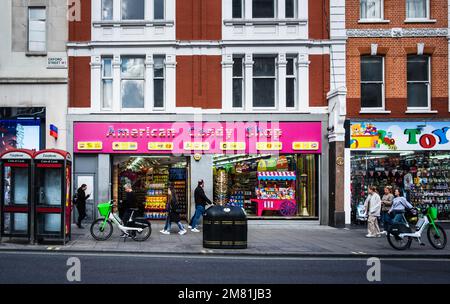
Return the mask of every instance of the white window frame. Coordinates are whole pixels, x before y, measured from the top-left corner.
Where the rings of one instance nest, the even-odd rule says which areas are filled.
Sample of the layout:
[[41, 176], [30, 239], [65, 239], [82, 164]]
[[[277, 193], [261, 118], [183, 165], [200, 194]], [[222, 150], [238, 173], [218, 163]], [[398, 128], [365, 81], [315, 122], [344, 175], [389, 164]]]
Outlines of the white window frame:
[[[166, 85], [167, 81], [166, 76], [166, 55], [164, 54], [155, 54], [153, 55], [153, 59], [155, 62], [155, 58], [163, 58], [163, 76], [161, 77], [156, 77], [155, 74], [155, 68], [153, 71], [153, 77], [152, 82], [153, 80], [153, 86], [152, 107], [154, 110], [159, 111], [164, 110], [166, 107]], [[155, 97], [154, 99], [155, 93], [155, 80], [163, 80], [163, 106], [161, 107], [156, 107], [155, 102]]]
[[[254, 83], [254, 79], [264, 79], [273, 78], [274, 80], [274, 106], [272, 107], [255, 107], [254, 104], [254, 95], [252, 90], [252, 100], [251, 108], [254, 110], [274, 110], [278, 109], [278, 85], [279, 77], [278, 68], [279, 54], [253, 54], [253, 62], [255, 62], [257, 57], [258, 58], [265, 57], [273, 58], [275, 66], [274, 67], [274, 71], [275, 75], [273, 77], [263, 76], [256, 76], [255, 77], [254, 72], [251, 80], [252, 84]], [[254, 86], [253, 84], [251, 89], [254, 90]], [[254, 69], [254, 67], [251, 68]]]
[[428, 81], [408, 81], [407, 79], [407, 89], [409, 83], [425, 83], [427, 86], [427, 106], [425, 107], [412, 107], [408, 105], [408, 88], [407, 91], [407, 110], [412, 112], [417, 111], [427, 111], [425, 112], [431, 111], [431, 96], [432, 92], [431, 75], [431, 56], [425, 54], [421, 56], [423, 56], [427, 57], [428, 65]]
[[384, 18], [384, 0], [379, 0], [380, 2], [381, 10], [380, 14], [380, 18], [363, 18], [361, 12], [361, 0], [359, 2], [359, 21], [362, 22], [368, 22], [366, 23], [374, 22], [378, 22], [385, 21]]
[[[114, 70], [113, 66], [114, 62], [114, 59], [112, 55], [105, 55], [101, 57], [101, 101], [100, 99], [101, 106], [101, 110], [108, 111], [112, 110], [113, 109], [114, 99], [114, 93], [113, 95], [114, 89]], [[111, 106], [108, 108], [109, 107], [104, 107], [104, 81], [106, 80], [111, 80], [112, 82], [111, 90], [112, 90], [111, 94], [112, 94]], [[104, 60], [107, 59], [111, 60], [111, 75], [110, 77], [106, 77], [104, 73]]]
[[288, 0], [285, 0], [285, 18], [288, 19], [294, 19], [298, 18], [298, 4], [299, 6], [298, 1], [300, 0], [293, 0], [294, 2], [294, 12], [293, 17], [286, 17], [286, 1]]
[[[28, 6], [27, 14], [28, 12], [27, 19], [27, 51], [30, 53], [47, 53], [48, 47], [48, 21], [47, 23], [48, 18], [48, 14], [47, 7], [45, 6]], [[45, 13], [45, 49], [43, 50], [30, 50], [30, 11], [34, 9], [43, 9]]]
[[104, 19], [103, 14], [103, 1], [105, 0], [100, 0], [101, 18], [102, 21], [113, 21], [114, 19], [114, 4], [115, 0], [109, 0], [112, 1], [113, 6], [112, 11], [112, 15], [111, 19]]
[[267, 20], [277, 19], [278, 13], [278, 1], [284, 1], [282, 0], [273, 0], [274, 2], [274, 17], [254, 17], [253, 14], [254, 10], [253, 9], [253, 0], [252, 1], [252, 19], [256, 20], [260, 20], [269, 19]]
[[[233, 69], [234, 67], [234, 61], [237, 57], [241, 59], [241, 76], [234, 76], [234, 71], [232, 68], [232, 99], [231, 101], [232, 105], [231, 105], [233, 109], [244, 109], [245, 93], [245, 62], [244, 64], [245, 59], [245, 55], [243, 54], [237, 54], [233, 56]], [[234, 82], [235, 78], [237, 80], [241, 80], [241, 106], [239, 107], [235, 107], [234, 104]]]
[[381, 107], [363, 107], [362, 104], [362, 90], [361, 88], [363, 83], [369, 84], [373, 83], [378, 84], [381, 82], [377, 81], [362, 81], [361, 76], [361, 70], [360, 73], [360, 102], [361, 112], [376, 112], [385, 111], [385, 56], [379, 55], [368, 55], [364, 56], [360, 56], [360, 68], [361, 66], [362, 57], [367, 57], [371, 56], [376, 57], [381, 57], [382, 61], [382, 103]]
[[408, 17], [408, 5], [407, 0], [405, 0], [405, 12], [406, 18], [405, 22], [416, 22], [431, 21], [430, 9], [430, 0], [425, 0], [426, 2], [426, 16], [423, 18], [412, 18]]
[[[119, 98], [120, 106], [120, 110], [124, 112], [131, 112], [142, 111], [146, 109], [147, 108], [145, 95], [146, 97], [146, 87], [145, 66], [145, 54], [141, 55], [132, 55], [122, 54], [120, 57], [120, 94]], [[143, 88], [143, 107], [137, 108], [131, 108], [123, 107], [122, 92], [122, 81], [124, 80], [142, 80], [144, 81]], [[123, 78], [122, 75], [122, 61], [124, 57], [133, 58], [143, 58], [144, 60], [144, 73], [142, 78]]]
[[123, 19], [123, 17], [122, 2], [125, 0], [120, 0], [120, 20], [123, 21], [144, 21], [145, 19], [146, 14], [145, 13], [148, 8], [147, 7], [147, 2], [146, 0], [142, 0], [144, 1], [144, 15], [142, 19]]
[[[293, 61], [293, 71], [294, 75], [288, 75], [287, 72], [287, 67], [286, 70], [286, 80], [289, 79], [294, 79], [294, 106], [290, 108], [287, 104], [287, 93], [286, 96], [286, 107], [288, 110], [297, 109], [298, 105], [298, 84], [297, 86], [298, 80], [298, 69], [297, 71], [298, 56], [294, 55], [287, 55], [286, 57], [286, 61], [290, 60], [291, 58]], [[286, 94], [287, 92], [287, 80], [286, 82]]]

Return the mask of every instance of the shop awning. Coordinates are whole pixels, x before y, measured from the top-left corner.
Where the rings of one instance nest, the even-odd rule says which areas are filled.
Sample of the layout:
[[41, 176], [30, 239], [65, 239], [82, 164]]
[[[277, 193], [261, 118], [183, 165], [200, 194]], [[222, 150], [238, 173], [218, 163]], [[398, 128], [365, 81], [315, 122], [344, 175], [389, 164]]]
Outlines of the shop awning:
[[291, 172], [287, 171], [289, 172], [258, 172], [258, 179], [261, 180], [296, 180], [296, 176], [295, 172]]

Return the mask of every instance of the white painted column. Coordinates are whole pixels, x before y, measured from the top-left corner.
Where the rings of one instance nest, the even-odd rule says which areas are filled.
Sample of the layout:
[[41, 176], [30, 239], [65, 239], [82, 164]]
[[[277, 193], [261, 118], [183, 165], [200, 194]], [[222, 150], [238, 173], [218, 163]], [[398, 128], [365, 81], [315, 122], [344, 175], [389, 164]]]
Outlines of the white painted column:
[[244, 109], [247, 111], [251, 111], [251, 110], [253, 106], [253, 65], [254, 63], [252, 54], [247, 53], [246, 55], [245, 53], [244, 64], [244, 92], [245, 96], [244, 101]]
[[174, 21], [175, 20], [176, 2], [175, 0], [166, 0], [165, 3], [165, 20], [170, 20]]
[[222, 106], [225, 111], [232, 111], [233, 107], [232, 108], [233, 98], [233, 58], [231, 54], [223, 54], [222, 57]]
[[246, 20], [252, 19], [252, 0], [244, 0], [244, 15]]
[[345, 149], [344, 152], [344, 167], [345, 165], [344, 174], [344, 202], [345, 220], [345, 224], [351, 224], [351, 150], [349, 149]]
[[93, 1], [91, 5], [92, 6], [91, 15], [92, 21], [101, 21], [102, 19], [102, 8], [101, 1]]
[[154, 0], [145, 0], [145, 12], [144, 17], [146, 21], [153, 20], [154, 18]]
[[287, 65], [286, 54], [284, 53], [280, 53], [278, 57], [278, 99], [277, 97], [278, 104], [278, 108], [280, 112], [285, 112], [287, 108], [286, 107], [286, 73], [287, 73], [286, 69]]
[[153, 80], [154, 76], [154, 65], [153, 56], [152, 54], [148, 54], [146, 55], [145, 64], [145, 100], [144, 102], [145, 112], [149, 112], [153, 111], [154, 101], [154, 84]]
[[114, 54], [112, 67], [113, 67], [113, 98], [112, 106], [113, 112], [119, 112], [121, 109], [121, 80], [120, 61], [120, 57], [119, 55], [115, 55]]
[[102, 88], [101, 77], [101, 69], [102, 65], [100, 56], [91, 56], [91, 80], [90, 78], [91, 84], [91, 110], [95, 112], [99, 112], [100, 111], [102, 107], [101, 92]]
[[303, 19], [308, 20], [308, 8], [309, 10], [308, 3], [310, 1], [304, 0], [298, 0], [297, 3], [297, 15], [299, 19]]
[[165, 106], [166, 112], [175, 112], [176, 106], [176, 56], [171, 54], [172, 55], [166, 55], [166, 59], [165, 68], [166, 72], [165, 87]]
[[114, 21], [118, 21], [121, 20], [121, 0], [113, 0], [113, 19]]
[[285, 0], [278, 0], [277, 3], [277, 9], [276, 13], [275, 18], [281, 19], [285, 19]]
[[299, 54], [297, 64], [297, 73], [298, 77], [297, 82], [298, 101], [297, 102], [298, 106], [298, 110], [302, 112], [308, 112], [309, 106], [309, 65], [310, 63], [308, 54]]

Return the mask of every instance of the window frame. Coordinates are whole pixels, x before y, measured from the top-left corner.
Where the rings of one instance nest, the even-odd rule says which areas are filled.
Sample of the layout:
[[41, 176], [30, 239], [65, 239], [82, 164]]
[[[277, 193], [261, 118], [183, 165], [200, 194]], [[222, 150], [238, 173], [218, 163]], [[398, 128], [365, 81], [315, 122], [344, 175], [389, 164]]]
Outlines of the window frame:
[[114, 19], [114, 0], [110, 0], [112, 3], [112, 12], [111, 19], [105, 19], [103, 15], [104, 8], [104, 4], [103, 6], [105, 0], [101, 0], [101, 21], [113, 21]]
[[[238, 19], [238, 20], [246, 18], [245, 17], [245, 0], [232, 0], [231, 10], [232, 18], [233, 19]], [[240, 15], [242, 16], [238, 17], [234, 17], [233, 12], [234, 14], [234, 9], [233, 11], [234, 6], [233, 3], [235, 1], [240, 1], [241, 5], [241, 10]]]
[[[114, 87], [114, 75], [113, 62], [114, 60], [112, 55], [105, 55], [101, 57], [101, 109], [105, 111], [111, 110], [113, 109], [114, 99], [113, 95]], [[112, 98], [110, 107], [104, 107], [104, 82], [107, 80], [111, 80], [112, 83], [111, 88], [112, 92], [111, 93]], [[111, 75], [110, 77], [106, 77], [104, 71], [105, 66], [104, 63], [105, 60], [111, 60]]]
[[426, 16], [422, 18], [422, 17], [417, 18], [415, 17], [408, 17], [408, 0], [405, 0], [405, 10], [406, 22], [412, 22], [419, 21], [417, 22], [423, 21], [427, 21], [431, 20], [430, 5], [430, 0], [423, 0], [426, 1]]
[[[157, 55], [153, 55], [153, 60], [155, 63], [155, 58], [163, 58], [163, 76], [156, 76], [155, 73], [155, 69], [153, 69], [153, 80], [152, 78], [153, 84], [153, 89], [152, 104], [152, 108], [159, 111], [160, 110], [164, 110], [166, 107], [166, 60], [167, 56], [164, 54], [155, 54]], [[156, 107], [155, 102], [156, 102], [155, 97], [155, 84], [156, 80], [162, 80], [163, 82], [163, 103], [162, 107]]]
[[[245, 107], [244, 103], [245, 97], [245, 77], [244, 79], [245, 73], [245, 56], [240, 54], [237, 54], [233, 56], [232, 81], [232, 108], [235, 109], [244, 109]], [[241, 106], [239, 107], [235, 107], [234, 104], [234, 81], [236, 80], [240, 80], [241, 82]], [[235, 76], [234, 73], [234, 60], [237, 58], [241, 59], [241, 76]]]
[[[266, 76], [255, 76], [253, 71], [252, 80], [252, 104], [251, 106], [253, 110], [276, 110], [278, 107], [278, 90], [279, 74], [278, 67], [279, 55], [277, 54], [254, 54], [253, 57], [253, 65], [252, 69], [254, 69], [254, 65], [257, 58], [273, 58], [274, 60], [274, 76], [272, 77]], [[273, 77], [274, 84], [274, 106], [263, 106], [259, 107], [254, 105], [254, 80], [257, 79], [272, 79]]]
[[[361, 4], [362, 0], [360, 0], [359, 3], [359, 21], [362, 22], [377, 22], [384, 21], [384, 0], [377, 0], [380, 1], [380, 5], [381, 9], [380, 16], [379, 18], [363, 18], [362, 15]], [[366, 14], [367, 16], [367, 11]]]
[[[137, 110], [141, 111], [145, 109], [146, 107], [146, 86], [145, 59], [145, 55], [126, 55], [124, 54], [120, 56], [120, 107], [121, 111], [137, 111]], [[123, 90], [122, 82], [125, 80], [139, 80], [143, 81], [143, 105], [142, 107], [134, 108], [125, 107], [123, 106], [122, 93], [122, 88]], [[139, 58], [144, 60], [144, 71], [143, 76], [142, 78], [132, 77], [128, 77], [124, 78], [122, 75], [122, 62], [123, 58]]]
[[[147, 1], [143, 0], [144, 4], [143, 18], [141, 19], [124, 19], [123, 16], [123, 1], [129, 1], [127, 0], [120, 0], [120, 20], [123, 21], [144, 21], [145, 19], [145, 13], [147, 9]], [[137, 0], [133, 0], [131, 1], [135, 1]]]
[[[406, 83], [407, 87], [407, 110], [418, 111], [431, 111], [431, 96], [432, 92], [431, 73], [431, 56], [427, 54], [420, 55], [414, 54], [411, 55], [416, 56], [422, 56], [427, 58], [427, 72], [428, 80], [426, 81], [408, 81], [408, 78]], [[408, 84], [411, 83], [424, 83], [427, 87], [427, 106], [425, 107], [415, 107], [409, 106], [408, 93]], [[407, 59], [407, 68], [408, 66], [408, 57]]]
[[[47, 7], [45, 6], [28, 6], [27, 9], [27, 52], [32, 53], [47, 53], [48, 51], [48, 16]], [[43, 50], [31, 50], [30, 47], [30, 21], [31, 13], [30, 15], [32, 9], [43, 9], [45, 13], [45, 22], [44, 20], [45, 26], [45, 49]]]
[[[297, 86], [298, 78], [298, 70], [297, 68], [298, 56], [294, 55], [287, 55], [286, 58], [287, 63], [291, 58], [293, 61], [293, 75], [288, 75], [286, 67], [286, 107], [288, 110], [292, 110], [297, 108], [298, 102], [298, 90]], [[292, 107], [287, 105], [287, 79], [294, 79], [294, 104]]]
[[254, 1], [256, 0], [252, 0], [252, 19], [261, 20], [267, 19], [271, 20], [273, 19], [277, 19], [278, 13], [278, 1], [284, 1], [282, 0], [272, 0], [274, 4], [273, 17], [255, 17], [254, 14]]
[[[385, 111], [385, 83], [386, 79], [385, 72], [385, 56], [379, 55], [364, 55], [360, 56], [360, 105], [361, 111], [368, 112], [374, 112]], [[364, 58], [365, 57], [378, 57], [382, 59], [382, 81], [363, 81], [361, 75], [362, 77], [362, 71], [361, 67], [362, 63], [362, 58]], [[362, 96], [362, 85], [365, 84], [380, 84], [381, 82], [381, 88], [382, 92], [381, 97], [382, 101], [381, 103], [381, 107], [363, 107]]]

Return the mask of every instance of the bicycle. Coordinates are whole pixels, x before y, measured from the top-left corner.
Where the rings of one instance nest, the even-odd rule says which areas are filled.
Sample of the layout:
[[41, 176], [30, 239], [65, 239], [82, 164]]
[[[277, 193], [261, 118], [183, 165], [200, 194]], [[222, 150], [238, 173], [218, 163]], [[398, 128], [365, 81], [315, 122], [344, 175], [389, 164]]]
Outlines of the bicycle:
[[111, 201], [97, 205], [99, 212], [102, 217], [97, 219], [91, 224], [90, 231], [93, 238], [98, 241], [105, 241], [109, 239], [113, 232], [113, 223], [123, 232], [125, 238], [130, 237], [134, 240], [141, 242], [147, 240], [150, 236], [152, 231], [150, 222], [146, 219], [142, 217], [134, 217], [134, 213], [139, 209], [131, 209], [132, 212], [130, 218], [125, 226], [118, 216], [112, 212], [113, 204]]
[[437, 219], [437, 208], [433, 207], [428, 207], [423, 210], [418, 209], [418, 216], [419, 218], [415, 227], [415, 231], [412, 231], [411, 227], [403, 214], [403, 223], [394, 223], [389, 229], [387, 235], [388, 242], [394, 249], [403, 250], [410, 248], [413, 239], [419, 242], [420, 245], [425, 246], [421, 239], [423, 233], [427, 228], [427, 238], [431, 245], [436, 249], [441, 250], [445, 248], [447, 243], [447, 236], [445, 230], [434, 221]]

